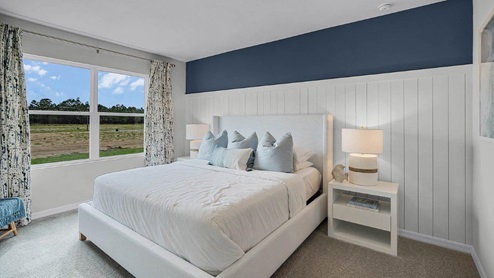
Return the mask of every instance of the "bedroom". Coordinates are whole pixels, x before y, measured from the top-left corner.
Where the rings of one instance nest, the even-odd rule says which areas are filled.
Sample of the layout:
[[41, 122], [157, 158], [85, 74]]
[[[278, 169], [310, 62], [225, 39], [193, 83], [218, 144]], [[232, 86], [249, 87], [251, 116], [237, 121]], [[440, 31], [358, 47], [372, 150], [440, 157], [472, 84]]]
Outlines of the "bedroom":
[[[493, 231], [491, 173], [493, 141], [481, 131], [484, 99], [481, 90], [481, 35], [494, 10], [494, 3], [488, 0], [392, 1], [389, 8], [381, 1], [329, 1], [254, 3], [189, 2], [155, 1], [143, 5], [134, 1], [122, 3], [116, 1], [73, 3], [0, 0], [0, 23], [22, 30], [22, 47], [31, 129], [30, 209], [33, 222], [0, 241], [0, 273], [30, 277], [73, 276], [128, 276], [133, 266], [121, 261], [88, 235], [84, 242], [78, 240], [79, 229], [76, 208], [93, 199], [95, 178], [102, 175], [144, 166], [144, 118], [149, 116], [143, 110], [151, 81], [149, 60], [164, 61], [169, 74], [173, 107], [173, 159], [186, 164], [194, 139], [186, 129], [188, 124], [206, 124], [216, 134], [230, 117], [238, 123], [252, 116], [262, 117], [290, 115], [275, 124], [247, 122], [244, 127], [225, 124], [247, 137], [255, 129], [260, 140], [270, 130], [276, 139], [286, 132], [292, 132], [294, 144], [310, 144], [314, 137], [319, 147], [316, 167], [326, 180], [321, 184], [327, 188], [333, 166], [340, 164], [348, 166], [349, 156], [343, 150], [342, 129], [363, 127], [383, 130], [383, 149], [379, 156], [379, 180], [398, 184], [397, 209], [398, 257], [393, 257], [328, 237], [328, 218], [304, 241], [305, 235], [281, 261], [270, 264], [278, 276], [299, 277], [307, 276], [342, 277], [372, 275], [393, 277], [434, 276], [433, 269], [452, 256], [460, 259], [455, 269], [449, 261], [447, 270], [459, 276], [472, 269], [482, 277], [494, 277]], [[332, 141], [323, 131], [325, 121], [319, 127], [296, 122], [304, 117], [332, 114]], [[334, 248], [340, 253], [321, 252], [314, 243]], [[385, 259], [393, 268], [391, 274], [378, 265]], [[52, 101], [52, 108], [39, 108], [44, 97]], [[419, 261], [425, 250], [430, 250], [429, 263]], [[313, 259], [309, 267], [302, 267], [304, 254]], [[325, 149], [331, 143], [331, 160], [324, 159]], [[251, 263], [265, 255], [261, 254], [241, 261]], [[344, 267], [328, 262], [340, 256]], [[321, 134], [315, 137], [303, 132], [305, 128]], [[33, 264], [17, 262], [24, 259], [33, 260]], [[54, 126], [71, 130], [48, 130]], [[290, 127], [272, 132], [285, 124]], [[52, 124], [62, 118], [63, 125]], [[2, 198], [15, 196], [3, 192]], [[77, 83], [77, 92], [69, 90]], [[134, 12], [147, 13], [142, 18]], [[215, 123], [212, 116], [222, 116]], [[357, 260], [371, 257], [371, 262]], [[411, 259], [401, 265], [398, 260]], [[2, 180], [8, 174], [2, 169]]]

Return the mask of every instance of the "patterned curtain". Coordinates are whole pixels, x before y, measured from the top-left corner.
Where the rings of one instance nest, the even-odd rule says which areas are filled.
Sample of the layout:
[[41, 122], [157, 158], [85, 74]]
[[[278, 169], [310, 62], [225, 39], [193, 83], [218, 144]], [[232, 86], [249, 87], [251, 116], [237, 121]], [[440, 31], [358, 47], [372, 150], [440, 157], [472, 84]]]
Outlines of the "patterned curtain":
[[174, 130], [173, 105], [171, 75], [171, 64], [160, 61], [152, 61], [151, 65], [149, 86], [145, 118], [145, 161], [147, 166], [166, 164], [173, 162], [174, 156], [173, 134]]
[[22, 58], [21, 43], [21, 30], [4, 24], [0, 24], [0, 61], [2, 65], [0, 69], [0, 144], [1, 148], [0, 159], [0, 198], [15, 197], [21, 197], [24, 201], [27, 217], [20, 222], [20, 225], [25, 225], [29, 223], [31, 219], [31, 195], [30, 172], [30, 144], [29, 119], [27, 106], [26, 91]]

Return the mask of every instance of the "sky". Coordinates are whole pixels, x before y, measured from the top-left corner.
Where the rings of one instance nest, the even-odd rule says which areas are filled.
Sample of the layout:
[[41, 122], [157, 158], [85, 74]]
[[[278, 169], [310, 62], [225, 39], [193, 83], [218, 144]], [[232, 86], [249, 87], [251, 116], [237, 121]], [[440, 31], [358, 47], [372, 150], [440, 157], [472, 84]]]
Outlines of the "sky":
[[[24, 59], [24, 64], [28, 103], [34, 100], [38, 101], [43, 98], [48, 98], [57, 104], [67, 99], [79, 97], [82, 102], [89, 101], [90, 93], [90, 70], [88, 69], [32, 60]], [[125, 75], [102, 71], [98, 71], [98, 103], [108, 107], [118, 104], [140, 108], [144, 107], [144, 79], [140, 77]]]

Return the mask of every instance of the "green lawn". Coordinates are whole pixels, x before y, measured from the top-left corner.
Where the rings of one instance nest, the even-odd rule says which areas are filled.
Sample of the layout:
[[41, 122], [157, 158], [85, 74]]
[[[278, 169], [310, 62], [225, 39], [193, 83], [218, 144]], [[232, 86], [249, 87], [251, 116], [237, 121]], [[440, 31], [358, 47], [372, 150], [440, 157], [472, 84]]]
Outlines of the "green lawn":
[[[31, 165], [40, 164], [58, 162], [75, 160], [86, 159], [90, 158], [88, 153], [71, 153], [73, 154], [68, 154], [39, 158], [35, 158], [31, 160]], [[145, 150], [142, 148], [136, 148], [132, 149], [114, 149], [104, 150], [100, 151], [100, 157], [105, 157], [119, 155], [132, 154], [137, 153], [141, 153]]]

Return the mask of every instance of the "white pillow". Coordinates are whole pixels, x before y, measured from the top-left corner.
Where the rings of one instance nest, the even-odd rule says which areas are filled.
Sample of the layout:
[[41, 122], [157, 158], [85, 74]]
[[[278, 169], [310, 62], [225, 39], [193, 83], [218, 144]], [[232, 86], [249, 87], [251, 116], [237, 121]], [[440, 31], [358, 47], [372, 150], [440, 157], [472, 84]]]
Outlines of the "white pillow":
[[294, 152], [294, 163], [298, 163], [302, 162], [307, 161], [316, 153], [310, 150], [310, 149], [298, 146], [294, 146], [293, 150]]
[[233, 169], [241, 170], [245, 171], [247, 168], [247, 163], [254, 149], [249, 148], [245, 149], [228, 149], [221, 147], [216, 147], [213, 152], [210, 159], [210, 164], [215, 166]]
[[313, 163], [308, 161], [302, 161], [304, 162], [299, 162], [295, 163], [294, 168], [295, 171], [299, 171], [310, 167], [313, 166]]

